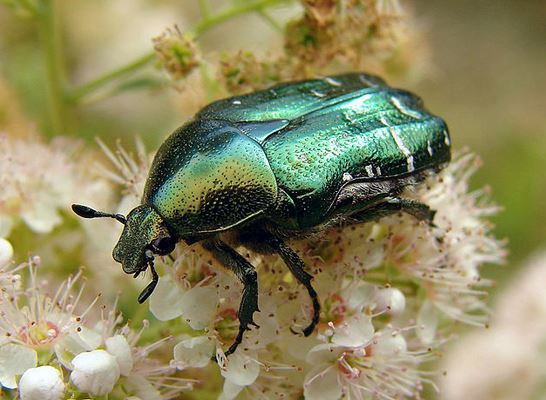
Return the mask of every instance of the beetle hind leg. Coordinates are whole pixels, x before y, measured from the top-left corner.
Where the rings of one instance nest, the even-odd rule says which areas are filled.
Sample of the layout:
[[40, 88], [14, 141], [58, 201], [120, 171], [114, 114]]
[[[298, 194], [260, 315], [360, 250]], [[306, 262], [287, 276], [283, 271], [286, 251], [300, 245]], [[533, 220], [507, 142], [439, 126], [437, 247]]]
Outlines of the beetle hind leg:
[[427, 205], [414, 200], [393, 197], [372, 206], [349, 216], [349, 219], [359, 223], [371, 221], [399, 212], [404, 212], [411, 215], [420, 221], [424, 221], [434, 227], [433, 219], [436, 212]]
[[258, 285], [257, 274], [254, 267], [246, 259], [225, 243], [220, 240], [209, 240], [203, 242], [203, 246], [212, 253], [213, 256], [225, 266], [234, 272], [237, 277], [244, 285], [241, 302], [237, 316], [239, 320], [239, 328], [237, 336], [225, 354], [227, 356], [233, 353], [242, 342], [244, 332], [249, 329], [250, 324], [258, 328], [258, 325], [254, 322], [253, 317], [254, 312], [260, 311], [258, 307]]
[[[267, 239], [267, 242], [272, 249], [279, 254], [297, 281], [303, 285], [307, 290], [312, 302], [313, 310], [312, 322], [302, 331], [305, 336], [312, 334], [320, 318], [320, 305], [317, 294], [311, 283], [313, 276], [308, 273], [304, 270], [305, 264], [297, 254], [281, 240], [275, 237], [271, 236]], [[291, 328], [293, 333], [295, 333]]]

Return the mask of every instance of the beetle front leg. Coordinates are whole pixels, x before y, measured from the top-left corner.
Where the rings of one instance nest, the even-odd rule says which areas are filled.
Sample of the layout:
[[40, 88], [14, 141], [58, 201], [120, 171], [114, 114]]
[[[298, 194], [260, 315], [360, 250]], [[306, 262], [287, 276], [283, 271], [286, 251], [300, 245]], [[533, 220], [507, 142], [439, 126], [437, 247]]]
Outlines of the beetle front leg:
[[303, 284], [307, 290], [312, 301], [313, 309], [313, 314], [311, 323], [303, 330], [304, 336], [309, 336], [314, 330], [319, 321], [320, 315], [320, 305], [317, 294], [311, 283], [313, 276], [308, 273], [304, 270], [305, 264], [297, 254], [281, 240], [271, 235], [266, 241], [271, 248], [280, 255], [283, 260], [288, 267], [290, 271], [299, 283]]
[[258, 326], [253, 319], [253, 313], [259, 311], [258, 304], [258, 285], [257, 274], [253, 265], [249, 263], [246, 259], [221, 240], [209, 240], [202, 243], [205, 248], [212, 253], [213, 256], [225, 266], [234, 272], [237, 277], [244, 285], [242, 297], [238, 313], [238, 318], [240, 324], [238, 334], [234, 342], [225, 353], [226, 357], [234, 352], [242, 341], [244, 332], [249, 329], [249, 325]]

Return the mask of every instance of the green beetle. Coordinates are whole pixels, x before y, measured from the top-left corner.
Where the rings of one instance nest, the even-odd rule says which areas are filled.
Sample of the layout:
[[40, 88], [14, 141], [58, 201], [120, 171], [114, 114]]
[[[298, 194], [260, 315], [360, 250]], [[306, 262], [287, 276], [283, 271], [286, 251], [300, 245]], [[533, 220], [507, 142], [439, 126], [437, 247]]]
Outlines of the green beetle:
[[226, 242], [244, 245], [256, 251], [279, 254], [298, 282], [305, 286], [312, 300], [313, 310], [312, 322], [302, 331], [306, 336], [311, 334], [319, 320], [320, 305], [303, 262], [297, 254], [285, 244], [285, 240], [304, 237], [334, 224], [363, 222], [401, 211], [431, 222], [435, 212], [426, 205], [399, 197], [404, 188], [421, 182], [427, 174], [438, 171], [450, 161], [450, 139], [445, 121], [425, 111], [421, 99], [411, 93], [390, 87], [378, 77], [357, 72], [320, 79], [279, 84], [266, 90], [213, 102], [199, 112], [194, 119], [176, 130], [158, 150], [150, 170], [141, 204], [126, 215], [103, 213], [81, 205], [72, 205], [73, 210], [83, 218], [113, 217], [125, 225], [122, 235], [113, 251], [113, 258], [122, 264], [124, 272], [136, 276], [150, 267], [154, 279], [140, 294], [138, 302], [145, 302], [159, 281], [153, 265], [154, 255], [168, 255], [180, 240], [190, 244], [198, 241], [239, 278], [244, 287], [238, 315], [240, 325], [238, 335], [225, 354], [233, 353], [242, 340], [244, 331], [254, 324], [253, 315], [258, 310], [258, 283], [255, 268]]

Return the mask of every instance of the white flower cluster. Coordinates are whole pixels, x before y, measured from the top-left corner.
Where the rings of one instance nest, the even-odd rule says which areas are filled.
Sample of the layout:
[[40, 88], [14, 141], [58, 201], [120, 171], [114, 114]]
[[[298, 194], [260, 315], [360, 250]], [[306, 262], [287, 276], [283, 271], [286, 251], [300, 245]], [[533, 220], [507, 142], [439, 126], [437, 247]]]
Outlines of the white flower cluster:
[[310, 400], [360, 399], [373, 398], [388, 399], [418, 396], [425, 382], [436, 388], [428, 363], [436, 358], [437, 350], [448, 338], [452, 320], [483, 326], [487, 320], [488, 311], [483, 299], [488, 282], [480, 278], [478, 267], [486, 262], [502, 262], [504, 255], [502, 244], [488, 235], [489, 225], [482, 218], [495, 212], [497, 208], [485, 205], [484, 192], [468, 192], [468, 180], [477, 167], [477, 160], [471, 154], [462, 154], [438, 175], [429, 177], [421, 189], [405, 194], [424, 202], [437, 211], [433, 227], [408, 215], [393, 215], [374, 222], [331, 230], [311, 240], [291, 243], [310, 268], [322, 306], [321, 318], [316, 333], [307, 338], [291, 333], [302, 329], [310, 321], [311, 307], [306, 290], [298, 284], [278, 257], [256, 255], [241, 247], [237, 249], [256, 267], [259, 277], [260, 313], [254, 314], [258, 327], [246, 332], [242, 344], [235, 353], [226, 358], [222, 352], [234, 341], [238, 329], [237, 312], [242, 286], [198, 245], [190, 247], [178, 246], [173, 263], [164, 260], [166, 271], [150, 300], [150, 310], [159, 320], [174, 320], [175, 325], [187, 327], [174, 349], [174, 365], [181, 370], [206, 368], [216, 356], [224, 382], [221, 399], [248, 398], [291, 398], [303, 395]]
[[[152, 314], [165, 325], [164, 333], [151, 329], [144, 341], [141, 334], [124, 325], [118, 312], [102, 310], [97, 318], [98, 298], [87, 302], [80, 286], [81, 272], [61, 283], [52, 295], [50, 285], [39, 280], [36, 273], [41, 260], [33, 258], [24, 267], [12, 264], [13, 248], [7, 240], [0, 238], [0, 383], [4, 388], [17, 389], [22, 399], [57, 399], [81, 395], [154, 400], [176, 398], [183, 389], [219, 396], [221, 400], [252, 398], [284, 399], [304, 397], [309, 400], [418, 398], [426, 383], [434, 389], [437, 372], [434, 362], [443, 343], [450, 338], [454, 320], [474, 325], [485, 325], [489, 314], [484, 299], [489, 282], [480, 278], [479, 267], [484, 263], [500, 263], [504, 256], [502, 244], [489, 235], [489, 225], [484, 218], [498, 210], [487, 205], [484, 192], [469, 192], [468, 180], [479, 164], [471, 154], [461, 154], [440, 174], [430, 176], [423, 185], [403, 195], [424, 202], [437, 212], [432, 226], [405, 214], [387, 216], [377, 221], [331, 229], [308, 240], [289, 242], [306, 263], [322, 306], [320, 321], [315, 332], [307, 338], [293, 332], [300, 332], [311, 320], [311, 304], [306, 290], [298, 284], [278, 256], [255, 254], [242, 247], [236, 249], [258, 269], [260, 312], [254, 315], [257, 326], [246, 332], [239, 349], [228, 357], [223, 353], [239, 333], [237, 315], [242, 289], [240, 282], [198, 244], [189, 247], [179, 244], [171, 260], [159, 257], [155, 266], [164, 271], [149, 303]], [[138, 203], [150, 160], [139, 146], [139, 159], [135, 161], [122, 149], [106, 152], [118, 171], [106, 174], [126, 188], [117, 210], [125, 213]], [[5, 178], [12, 193], [32, 193], [40, 199], [49, 197], [55, 184], [41, 186], [29, 178]], [[18, 213], [6, 207], [7, 203], [32, 208], [33, 203], [10, 202], [0, 198], [0, 213], [13, 223]], [[67, 192], [76, 193], [76, 182], [67, 178]], [[69, 176], [80, 176], [78, 164], [71, 164]], [[50, 204], [56, 211], [67, 204]], [[174, 335], [172, 342], [163, 336]], [[12, 173], [24, 177], [12, 167]]]
[[[32, 258], [26, 265], [15, 267], [9, 262], [14, 250], [6, 239], [0, 239], [0, 278], [3, 283], [3, 290], [0, 296], [0, 386], [9, 389], [18, 388], [21, 400], [58, 400], [84, 393], [94, 397], [112, 393], [117, 398], [135, 398], [157, 400], [174, 398], [183, 390], [191, 388], [192, 382], [186, 379], [179, 379], [174, 376], [175, 368], [148, 355], [167, 340], [167, 338], [143, 347], [137, 344], [143, 331], [135, 332], [126, 325], [121, 327], [122, 318], [119, 313], [101, 308], [100, 319], [89, 315], [96, 312], [99, 296], [82, 310], [83, 284], [79, 290], [74, 290], [81, 277], [81, 273], [62, 282], [52, 296], [47, 294], [50, 289], [48, 283], [39, 280], [37, 274], [41, 262], [38, 257]], [[28, 275], [28, 282], [22, 285], [22, 275]]]
[[92, 192], [101, 191], [104, 187], [100, 181], [89, 181], [83, 178], [85, 174], [85, 167], [77, 168], [73, 160], [77, 149], [75, 143], [66, 139], [58, 138], [46, 145], [34, 140], [14, 139], [0, 133], [0, 198], [0, 237], [7, 238], [14, 226], [21, 221], [34, 232], [43, 234], [51, 232], [54, 228], [62, 222], [61, 212], [67, 210], [67, 206], [78, 197], [87, 199]]

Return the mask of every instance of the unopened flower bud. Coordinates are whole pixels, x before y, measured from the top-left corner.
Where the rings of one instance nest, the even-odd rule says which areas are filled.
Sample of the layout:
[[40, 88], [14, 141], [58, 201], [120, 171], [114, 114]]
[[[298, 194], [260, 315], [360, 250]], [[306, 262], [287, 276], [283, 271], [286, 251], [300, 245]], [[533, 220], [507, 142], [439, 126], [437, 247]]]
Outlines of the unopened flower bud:
[[395, 316], [402, 314], [405, 308], [406, 304], [405, 296], [399, 289], [393, 288], [387, 288], [379, 291], [376, 298], [378, 311], [382, 311], [387, 310], [391, 314]]
[[115, 357], [104, 350], [92, 350], [94, 351], [80, 353], [73, 359], [72, 363], [74, 368], [70, 376], [71, 380], [80, 391], [85, 392], [93, 396], [102, 396], [112, 391], [115, 384], [118, 380], [120, 376], [120, 369]]
[[176, 26], [174, 29], [169, 29], [160, 36], [153, 39], [155, 53], [161, 65], [171, 76], [175, 81], [185, 77], [191, 73], [199, 65], [198, 56], [198, 50], [196, 42], [190, 34], [182, 34]]
[[19, 392], [21, 400], [60, 400], [64, 398], [65, 384], [59, 370], [50, 366], [40, 366], [40, 367], [28, 369], [22, 376], [19, 383]]

